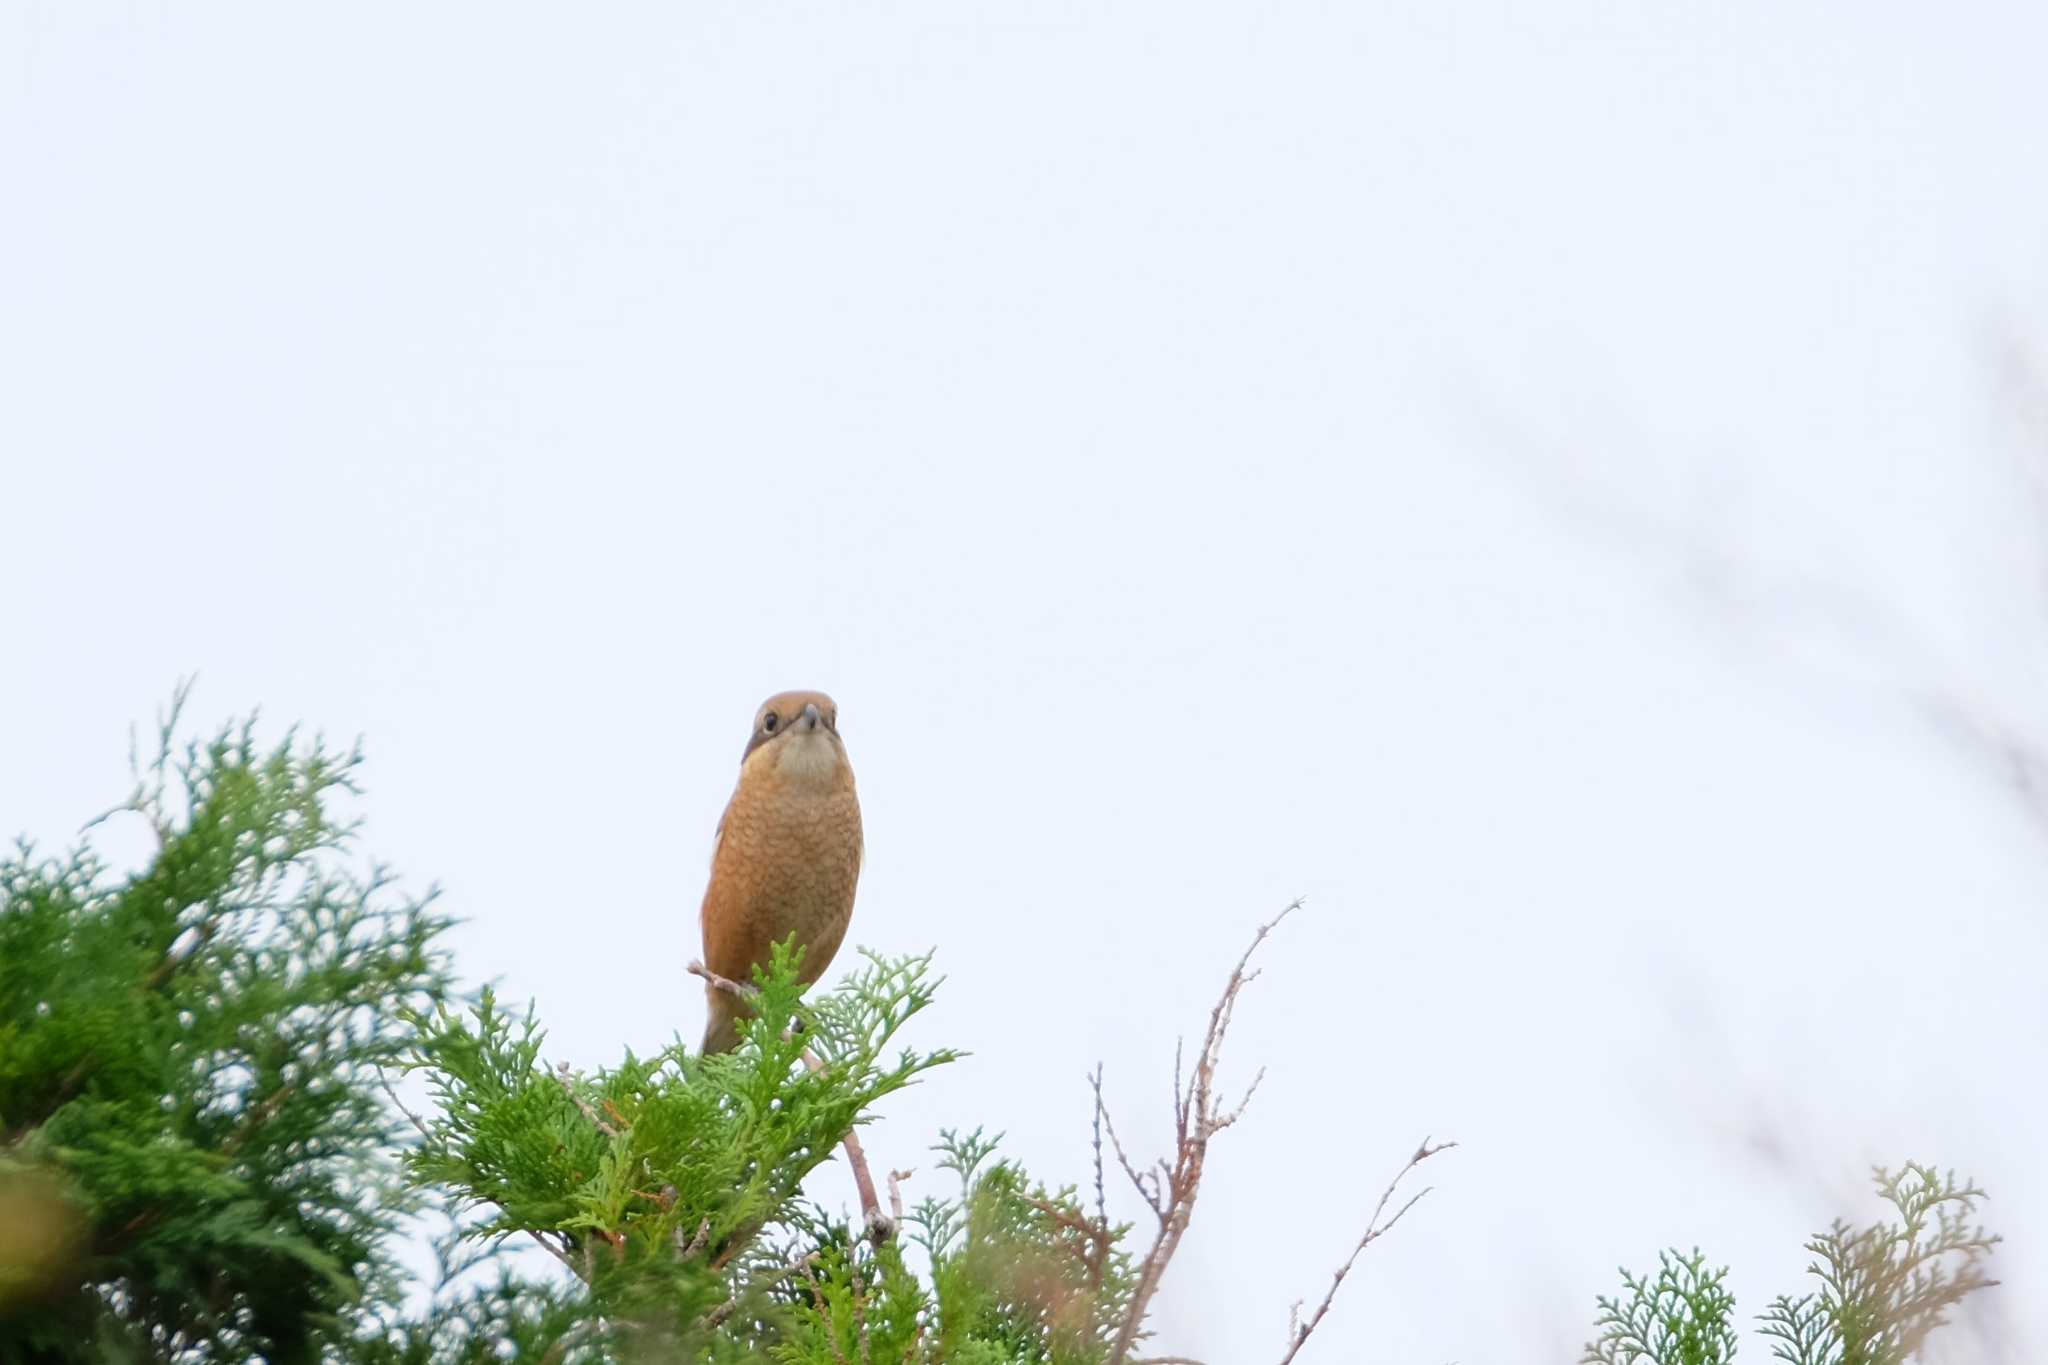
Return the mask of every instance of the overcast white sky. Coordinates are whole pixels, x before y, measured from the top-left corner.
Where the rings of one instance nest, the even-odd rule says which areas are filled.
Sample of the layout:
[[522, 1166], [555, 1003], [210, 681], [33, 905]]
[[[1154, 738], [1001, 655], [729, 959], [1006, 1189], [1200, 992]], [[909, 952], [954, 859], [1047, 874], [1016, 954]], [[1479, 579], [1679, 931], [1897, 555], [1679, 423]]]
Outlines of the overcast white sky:
[[[1465, 1144], [1428, 1169], [1439, 1189], [1364, 1265], [1305, 1360], [1564, 1361], [1586, 1337], [1595, 1294], [1672, 1242], [1730, 1261], [1744, 1311], [1802, 1285], [1803, 1235], [1860, 1202], [1866, 1165], [1919, 1157], [1977, 1175], [2001, 1230], [2005, 1359], [2046, 1355], [2048, 838], [1900, 700], [1929, 676], [2036, 716], [2044, 634], [2012, 430], [1986, 363], [1989, 324], [2048, 337], [2048, 8], [2022, 4], [1194, 2], [287, 6], [0, 0], [0, 583], [0, 828], [60, 843], [125, 790], [125, 731], [195, 670], [204, 721], [252, 707], [369, 744], [368, 849], [446, 890], [464, 973], [539, 1000], [556, 1055], [588, 1066], [702, 1027], [687, 978], [711, 833], [760, 697], [788, 686], [832, 691], [862, 788], [870, 855], [852, 937], [885, 952], [937, 946], [950, 982], [916, 1039], [976, 1053], [890, 1105], [868, 1149], [935, 1182], [922, 1149], [940, 1125], [985, 1123], [1046, 1180], [1087, 1176], [1087, 1070], [1102, 1059], [1124, 1128], [1147, 1148], [1164, 1142], [1168, 1066], [1256, 922], [1306, 892], [1241, 1012], [1231, 1066], [1270, 1071], [1247, 1120], [1220, 1140], [1156, 1343], [1219, 1363], [1277, 1358], [1292, 1299], [1319, 1296], [1385, 1179], [1425, 1132]], [[1838, 590], [1919, 640], [1912, 662], [1864, 632], [1815, 631], [1787, 582]], [[1720, 610], [1693, 570], [1721, 557], [1755, 609]]]

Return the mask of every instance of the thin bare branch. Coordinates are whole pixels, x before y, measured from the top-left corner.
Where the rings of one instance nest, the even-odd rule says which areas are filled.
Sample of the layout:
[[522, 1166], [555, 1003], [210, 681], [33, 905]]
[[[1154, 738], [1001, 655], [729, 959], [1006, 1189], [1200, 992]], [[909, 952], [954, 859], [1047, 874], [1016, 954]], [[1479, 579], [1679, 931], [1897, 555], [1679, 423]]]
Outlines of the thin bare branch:
[[713, 987], [743, 1000], [749, 999], [758, 994], [758, 989], [750, 984], [737, 983], [709, 970], [701, 960], [693, 960], [685, 967], [688, 973], [704, 979]]
[[1184, 1051], [1184, 1038], [1177, 1036], [1173, 1072], [1174, 1115], [1177, 1140], [1184, 1141], [1187, 1133], [1187, 1103], [1183, 1093]]
[[1102, 1074], [1099, 1067], [1093, 1080], [1097, 1116], [1108, 1135], [1118, 1162], [1133, 1185], [1157, 1215], [1164, 1219], [1165, 1211], [1154, 1194], [1149, 1191], [1141, 1174], [1130, 1160], [1110, 1117], [1102, 1092]]
[[1095, 1100], [1093, 1119], [1093, 1162], [1098, 1224], [1106, 1230], [1108, 1226], [1103, 1149], [1103, 1108], [1101, 1097], [1103, 1066], [1100, 1060], [1091, 1079]]
[[914, 1168], [904, 1170], [891, 1170], [888, 1175], [888, 1185], [891, 1216], [895, 1224], [900, 1227], [905, 1217], [901, 1184], [914, 1175]]
[[1175, 1147], [1171, 1158], [1140, 1174], [1128, 1159], [1103, 1103], [1098, 1080], [1097, 1103], [1120, 1163], [1158, 1219], [1158, 1230], [1137, 1269], [1136, 1283], [1108, 1357], [1108, 1365], [1126, 1365], [1139, 1338], [1151, 1302], [1188, 1227], [1204, 1173], [1209, 1139], [1240, 1117], [1244, 1106], [1228, 1111], [1218, 1104], [1215, 1081], [1222, 1049], [1239, 995], [1257, 974], [1249, 969], [1253, 955], [1278, 924], [1302, 905], [1298, 899], [1260, 927], [1234, 967], [1211, 1014], [1203, 1040], [1190, 1068], [1177, 1044], [1174, 1080]]
[[1236, 1107], [1219, 1115], [1214, 1127], [1218, 1131], [1235, 1123], [1247, 1109], [1266, 1073], [1266, 1069], [1262, 1067]]
[[378, 1083], [399, 1113], [409, 1121], [425, 1140], [432, 1141], [432, 1134], [424, 1120], [404, 1104], [381, 1069], [376, 1072]]
[[[850, 1127], [841, 1140], [856, 1183], [866, 1233], [871, 1243], [879, 1245], [893, 1236], [897, 1225], [882, 1210], [873, 1179], [862, 1147], [855, 1131]], [[824, 1073], [826, 1065], [807, 1047], [801, 1055], [805, 1065], [815, 1073]]]
[[1366, 1230], [1342, 1265], [1334, 1272], [1331, 1285], [1315, 1311], [1304, 1324], [1299, 1318], [1300, 1300], [1290, 1314], [1290, 1344], [1279, 1365], [1290, 1365], [1328, 1312], [1341, 1285], [1361, 1254], [1373, 1243], [1390, 1231], [1433, 1187], [1427, 1187], [1409, 1198], [1389, 1217], [1382, 1222], [1387, 1206], [1408, 1174], [1425, 1160], [1458, 1144], [1449, 1141], [1432, 1145], [1426, 1137], [1379, 1196]]

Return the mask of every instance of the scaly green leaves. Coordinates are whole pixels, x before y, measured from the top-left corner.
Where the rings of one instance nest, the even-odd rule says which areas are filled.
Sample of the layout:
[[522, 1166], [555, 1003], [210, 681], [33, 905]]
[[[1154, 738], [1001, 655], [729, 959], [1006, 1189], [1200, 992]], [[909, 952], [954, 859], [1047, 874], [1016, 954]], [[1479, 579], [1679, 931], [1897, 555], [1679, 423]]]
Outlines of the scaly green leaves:
[[394, 1291], [391, 1236], [410, 1201], [398, 1179], [392, 1119], [376, 1089], [378, 1067], [397, 1060], [406, 1037], [392, 1006], [430, 1000], [446, 988], [447, 968], [436, 944], [445, 924], [424, 899], [399, 896], [379, 871], [353, 869], [343, 858], [351, 830], [327, 808], [350, 784], [358, 758], [289, 736], [271, 748], [256, 743], [253, 721], [180, 745], [177, 703], [160, 724], [157, 750], [120, 812], [146, 822], [159, 844], [151, 862], [129, 878], [116, 877], [86, 848], [52, 860], [25, 846], [0, 867], [0, 1187], [56, 1182], [82, 1230], [61, 1282], [31, 1303], [0, 1303], [0, 1341], [57, 1361], [131, 1351], [197, 1360], [313, 1360], [343, 1340], [342, 1316]]
[[548, 1066], [540, 1056], [545, 1037], [532, 1013], [513, 1019], [487, 990], [467, 1012], [444, 1006], [412, 1017], [419, 1033], [407, 1066], [424, 1073], [440, 1104], [409, 1164], [416, 1181], [447, 1190], [460, 1206], [481, 1211], [471, 1237], [529, 1236], [565, 1261], [590, 1290], [592, 1310], [634, 1338], [702, 1348], [714, 1334], [705, 1318], [762, 1269], [745, 1255], [765, 1230], [794, 1226], [804, 1177], [835, 1153], [841, 1140], [874, 1103], [956, 1056], [949, 1050], [886, 1056], [897, 1030], [931, 1001], [929, 957], [876, 958], [833, 991], [803, 1002], [795, 954], [779, 947], [758, 982], [743, 1047], [707, 1058], [676, 1044], [588, 1076]]
[[1995, 1283], [1986, 1275], [1985, 1261], [1999, 1240], [1973, 1221], [1982, 1190], [1915, 1162], [1895, 1173], [1880, 1167], [1873, 1174], [1880, 1196], [1896, 1210], [1898, 1222], [1878, 1222], [1856, 1230], [1840, 1220], [1806, 1245], [1817, 1258], [1808, 1269], [1823, 1285], [1818, 1292], [1795, 1299], [1782, 1295], [1764, 1312], [1761, 1332], [1774, 1341], [1773, 1356], [1792, 1365], [1897, 1365], [1911, 1358], [1965, 1296]]
[[[1771, 1341], [1773, 1357], [1790, 1365], [1904, 1365], [1964, 1297], [1994, 1283], [1985, 1272], [1985, 1260], [1999, 1240], [1973, 1221], [1982, 1190], [1911, 1162], [1896, 1174], [1880, 1167], [1874, 1174], [1878, 1192], [1899, 1217], [1854, 1230], [1840, 1219], [1806, 1245], [1816, 1258], [1808, 1269], [1822, 1284], [1817, 1292], [1796, 1298], [1780, 1295], [1760, 1317], [1760, 1335]], [[1626, 1296], [1598, 1299], [1600, 1335], [1586, 1347], [1585, 1365], [1723, 1365], [1735, 1357], [1738, 1338], [1730, 1325], [1735, 1302], [1724, 1286], [1726, 1269], [1709, 1269], [1697, 1249], [1689, 1256], [1662, 1252], [1660, 1272], [1653, 1281], [1622, 1272]]]
[[1697, 1248], [1689, 1256], [1670, 1251], [1660, 1253], [1660, 1271], [1654, 1279], [1621, 1271], [1626, 1297], [1598, 1299], [1600, 1336], [1587, 1346], [1582, 1365], [1632, 1365], [1641, 1360], [1663, 1365], [1725, 1365], [1734, 1358], [1738, 1342], [1730, 1321], [1735, 1301], [1724, 1285], [1726, 1268], [1710, 1269]]

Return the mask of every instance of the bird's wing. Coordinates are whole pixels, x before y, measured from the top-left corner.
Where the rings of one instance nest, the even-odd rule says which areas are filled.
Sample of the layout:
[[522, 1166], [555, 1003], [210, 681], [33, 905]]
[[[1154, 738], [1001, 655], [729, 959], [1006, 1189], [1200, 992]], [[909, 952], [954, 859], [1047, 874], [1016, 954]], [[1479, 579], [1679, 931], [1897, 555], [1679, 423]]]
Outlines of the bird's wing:
[[733, 803], [739, 794], [736, 786], [733, 797], [729, 798], [727, 805], [722, 811], [715, 829], [708, 862], [714, 867], [722, 842], [726, 824], [731, 812]]

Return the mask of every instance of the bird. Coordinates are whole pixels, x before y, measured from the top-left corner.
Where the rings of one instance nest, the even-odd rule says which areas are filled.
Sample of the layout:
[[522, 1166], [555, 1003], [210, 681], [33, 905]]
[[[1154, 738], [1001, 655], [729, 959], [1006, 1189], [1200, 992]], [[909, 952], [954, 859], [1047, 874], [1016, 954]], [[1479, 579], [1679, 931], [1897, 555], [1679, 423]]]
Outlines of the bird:
[[[750, 982], [754, 966], [768, 964], [772, 945], [792, 936], [803, 951], [798, 980], [807, 988], [826, 971], [848, 928], [864, 854], [863, 827], [853, 772], [837, 728], [838, 708], [830, 696], [818, 691], [790, 691], [771, 696], [757, 709], [735, 789], [717, 827], [710, 876], [700, 911], [705, 965], [714, 975], [739, 983]], [[730, 992], [712, 983], [706, 985], [708, 1018], [701, 1053], [727, 1052], [738, 1044], [740, 1022], [751, 1011]]]

